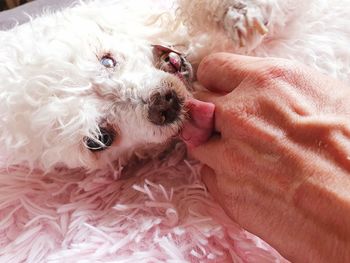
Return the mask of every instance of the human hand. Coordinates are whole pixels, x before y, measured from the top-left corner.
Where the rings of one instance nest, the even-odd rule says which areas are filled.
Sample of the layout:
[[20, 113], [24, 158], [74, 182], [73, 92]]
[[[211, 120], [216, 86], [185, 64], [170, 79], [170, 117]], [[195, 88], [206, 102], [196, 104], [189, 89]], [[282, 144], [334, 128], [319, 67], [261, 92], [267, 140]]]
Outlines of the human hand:
[[288, 259], [298, 262], [350, 262], [350, 147], [350, 89], [337, 81], [315, 72], [301, 65], [283, 59], [247, 57], [224, 53], [211, 55], [203, 60], [198, 69], [198, 81], [211, 92], [198, 92], [197, 98], [215, 104], [215, 129], [218, 134], [202, 145], [190, 149], [191, 154], [208, 166], [203, 171], [203, 179], [212, 195], [223, 207], [228, 215], [249, 231], [261, 237], [275, 247]]

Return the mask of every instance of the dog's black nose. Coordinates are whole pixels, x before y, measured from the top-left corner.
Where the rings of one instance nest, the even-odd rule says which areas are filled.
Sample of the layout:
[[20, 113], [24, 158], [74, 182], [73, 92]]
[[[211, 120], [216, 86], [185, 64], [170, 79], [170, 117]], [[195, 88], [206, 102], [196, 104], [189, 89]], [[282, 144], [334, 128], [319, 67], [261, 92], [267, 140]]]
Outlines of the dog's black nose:
[[175, 91], [171, 90], [163, 94], [157, 93], [151, 96], [149, 103], [148, 117], [151, 122], [157, 125], [164, 125], [172, 123], [178, 118], [182, 106], [182, 102]]

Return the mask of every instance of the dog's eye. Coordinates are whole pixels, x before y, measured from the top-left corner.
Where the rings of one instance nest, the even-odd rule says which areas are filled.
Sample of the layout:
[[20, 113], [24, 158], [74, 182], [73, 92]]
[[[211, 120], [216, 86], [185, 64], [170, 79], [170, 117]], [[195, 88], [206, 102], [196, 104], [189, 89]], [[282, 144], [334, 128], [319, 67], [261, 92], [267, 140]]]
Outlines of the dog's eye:
[[181, 71], [181, 70], [183, 63], [182, 59], [180, 55], [174, 52], [170, 52], [162, 55], [161, 58], [160, 69], [166, 72], [173, 73], [175, 73]]
[[94, 151], [100, 151], [105, 149], [112, 145], [115, 135], [114, 133], [103, 128], [100, 128], [100, 133], [98, 137], [99, 138], [85, 138], [85, 145], [89, 150]]
[[103, 56], [100, 60], [100, 62], [104, 67], [109, 68], [114, 68], [116, 66], [116, 62], [114, 58], [109, 55], [107, 55]]

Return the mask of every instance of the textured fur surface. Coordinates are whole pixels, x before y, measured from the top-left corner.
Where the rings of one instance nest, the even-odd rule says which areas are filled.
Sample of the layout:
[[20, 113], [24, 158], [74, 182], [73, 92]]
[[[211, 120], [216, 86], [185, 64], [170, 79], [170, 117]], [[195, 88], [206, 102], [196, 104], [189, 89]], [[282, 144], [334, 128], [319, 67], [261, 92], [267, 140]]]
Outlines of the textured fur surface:
[[[275, 251], [262, 241], [241, 229], [227, 218], [218, 205], [213, 202], [200, 180], [200, 165], [186, 158], [184, 147], [178, 144], [169, 156], [157, 156], [153, 160], [124, 168], [120, 166], [120, 160], [128, 160], [131, 153], [152, 155], [156, 149], [177, 134], [185, 117], [183, 112], [178, 121], [163, 127], [154, 125], [146, 118], [147, 102], [153, 93], [171, 88], [184, 98], [191, 96], [185, 85], [170, 73], [161, 71], [154, 66], [154, 44], [174, 47], [184, 53], [195, 69], [203, 56], [216, 51], [227, 51], [257, 56], [274, 56], [295, 60], [349, 83], [349, 61], [350, 23], [347, 15], [350, 10], [346, 1], [319, 0], [315, 1], [268, 0], [240, 1], [229, 0], [221, 1], [179, 0], [177, 5], [171, 1], [128, 1], [107, 0], [78, 4], [61, 12], [44, 14], [28, 23], [0, 33], [0, 77], [0, 133], [2, 168], [0, 175], [0, 262], [7, 262], [268, 262], [285, 261]], [[119, 137], [112, 146], [99, 153], [92, 152], [84, 146], [84, 138], [98, 136], [100, 124], [105, 122], [113, 126]], [[113, 69], [103, 67], [99, 61], [106, 54], [112, 54], [117, 63]], [[129, 179], [118, 180], [121, 176]]]

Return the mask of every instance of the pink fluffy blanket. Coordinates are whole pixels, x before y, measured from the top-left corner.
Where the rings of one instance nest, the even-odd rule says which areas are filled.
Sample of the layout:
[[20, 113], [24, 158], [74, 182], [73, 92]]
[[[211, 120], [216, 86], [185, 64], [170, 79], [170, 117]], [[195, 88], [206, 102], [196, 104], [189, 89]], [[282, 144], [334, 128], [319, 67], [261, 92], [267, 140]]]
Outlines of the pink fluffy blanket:
[[179, 143], [171, 155], [161, 160], [153, 160], [123, 172], [128, 179], [114, 180], [120, 176], [120, 171], [113, 174], [96, 173], [92, 174], [85, 174], [80, 171], [58, 171], [54, 174], [43, 175], [34, 172], [27, 176], [28, 172], [24, 170], [0, 171], [0, 262], [217, 262], [286, 262], [281, 256], [260, 239], [245, 231], [227, 217], [221, 208], [212, 199], [201, 182], [199, 172], [201, 165], [185, 158], [185, 147]]
[[[179, 143], [172, 154], [162, 159], [151, 160], [131, 169], [109, 173], [86, 174], [78, 170], [74, 171], [60, 170], [52, 174], [43, 175], [34, 171], [29, 176], [29, 171], [20, 168], [9, 171], [4, 169], [0, 173], [0, 262], [176, 262], [286, 262], [279, 254], [260, 239], [242, 229], [228, 218], [218, 204], [213, 201], [201, 181], [199, 173], [200, 165], [194, 161], [186, 159], [185, 147]], [[129, 179], [116, 180], [122, 174]]]

